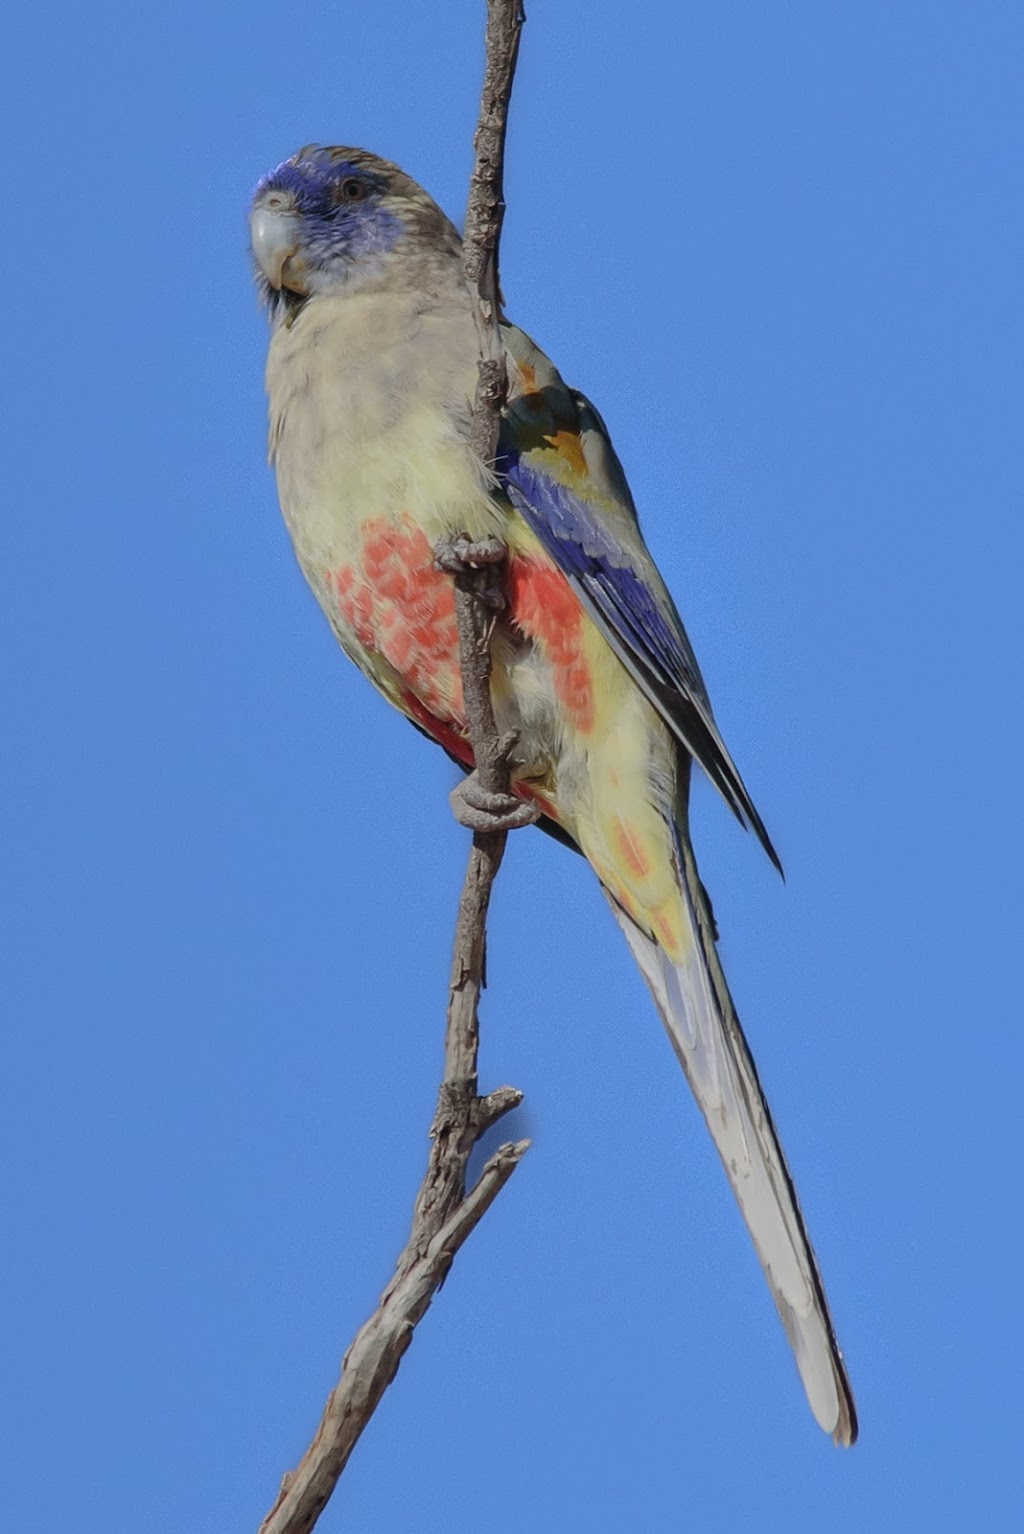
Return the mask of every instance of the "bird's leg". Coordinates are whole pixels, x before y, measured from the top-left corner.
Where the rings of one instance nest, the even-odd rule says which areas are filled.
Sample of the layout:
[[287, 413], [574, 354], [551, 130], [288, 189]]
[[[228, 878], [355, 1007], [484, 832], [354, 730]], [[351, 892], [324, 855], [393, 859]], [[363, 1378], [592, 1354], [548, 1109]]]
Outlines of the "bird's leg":
[[[464, 536], [440, 540], [435, 546], [435, 565], [441, 570], [455, 577], [462, 588], [471, 587], [474, 598], [491, 611], [490, 624], [480, 637], [485, 645], [497, 613], [505, 609], [506, 601], [499, 584], [487, 580], [489, 573], [505, 563], [507, 548], [499, 537], [473, 541]], [[483, 782], [475, 769], [450, 793], [450, 803], [457, 822], [475, 832], [492, 833], [512, 830], [534, 823], [541, 813], [536, 805], [509, 792], [496, 792]], [[492, 766], [506, 764], [516, 741], [513, 734], [496, 741]]]

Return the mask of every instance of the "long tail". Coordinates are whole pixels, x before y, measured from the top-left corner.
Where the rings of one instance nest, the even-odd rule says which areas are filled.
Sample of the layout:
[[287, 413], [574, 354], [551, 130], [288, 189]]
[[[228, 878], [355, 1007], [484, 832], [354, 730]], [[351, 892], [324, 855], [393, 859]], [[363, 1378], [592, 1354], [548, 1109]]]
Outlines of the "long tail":
[[676, 834], [679, 874], [693, 940], [685, 960], [677, 964], [612, 900], [612, 907], [654, 996], [672, 1042], [713, 1137], [755, 1245], [793, 1350], [812, 1412], [837, 1445], [852, 1446], [857, 1436], [856, 1410], [817, 1265], [776, 1130], [718, 958], [713, 920], [685, 828]]

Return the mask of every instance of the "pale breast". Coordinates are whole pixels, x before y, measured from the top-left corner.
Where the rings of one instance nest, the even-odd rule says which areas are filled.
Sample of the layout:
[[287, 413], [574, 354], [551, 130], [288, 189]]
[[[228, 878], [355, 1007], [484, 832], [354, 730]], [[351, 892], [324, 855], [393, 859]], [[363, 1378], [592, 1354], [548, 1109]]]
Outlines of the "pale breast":
[[276, 468], [282, 509], [304, 569], [311, 581], [338, 558], [357, 555], [364, 522], [390, 516], [409, 518], [430, 541], [465, 528], [476, 536], [493, 527], [498, 519], [479, 467], [468, 447], [468, 425], [476, 374], [476, 338], [470, 311], [452, 302], [429, 309], [418, 295], [381, 294], [317, 299], [306, 306], [290, 328], [279, 327], [272, 340], [266, 375], [270, 407], [270, 452]]

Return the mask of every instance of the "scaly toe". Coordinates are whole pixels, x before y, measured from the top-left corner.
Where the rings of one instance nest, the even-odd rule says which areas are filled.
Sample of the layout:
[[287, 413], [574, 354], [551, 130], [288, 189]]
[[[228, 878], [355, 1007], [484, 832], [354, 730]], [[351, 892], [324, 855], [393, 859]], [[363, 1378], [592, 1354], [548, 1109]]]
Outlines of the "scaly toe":
[[463, 537], [439, 540], [434, 549], [435, 565], [448, 574], [456, 574], [503, 562], [507, 554], [506, 546], [500, 538], [492, 537], [475, 542]]

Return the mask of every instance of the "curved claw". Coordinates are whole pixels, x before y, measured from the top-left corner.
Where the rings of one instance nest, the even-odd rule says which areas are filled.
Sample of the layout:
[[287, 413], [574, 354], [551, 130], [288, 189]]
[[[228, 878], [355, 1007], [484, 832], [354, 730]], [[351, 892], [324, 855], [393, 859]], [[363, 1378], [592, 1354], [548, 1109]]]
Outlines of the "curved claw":
[[453, 790], [449, 797], [454, 816], [460, 824], [475, 832], [496, 832], [514, 830], [536, 822], [540, 814], [539, 807], [512, 794], [492, 793], [482, 787], [475, 773], [471, 774]]

